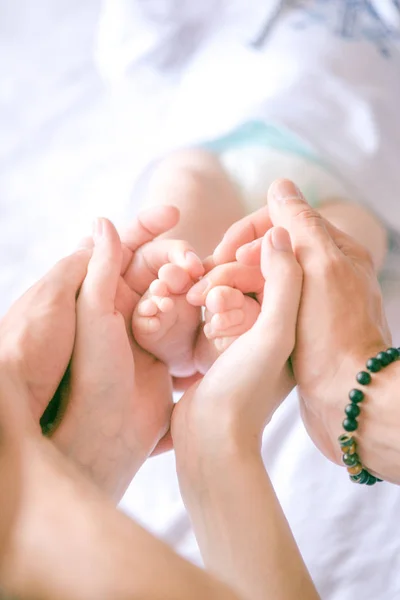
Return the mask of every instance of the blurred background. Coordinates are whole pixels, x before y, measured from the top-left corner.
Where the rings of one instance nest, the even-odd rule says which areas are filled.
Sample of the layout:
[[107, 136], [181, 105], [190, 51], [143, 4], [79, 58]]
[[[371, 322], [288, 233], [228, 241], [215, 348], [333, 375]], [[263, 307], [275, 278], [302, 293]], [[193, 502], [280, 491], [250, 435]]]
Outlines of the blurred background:
[[[390, 229], [391, 251], [381, 279], [396, 344], [400, 345], [400, 246], [399, 167], [400, 145], [400, 2], [396, 0], [55, 0], [0, 0], [0, 315], [6, 311], [12, 301], [62, 255], [73, 250], [81, 237], [90, 233], [93, 217], [106, 216], [122, 227], [138, 209], [142, 176], [153, 162], [170, 150], [222, 135], [253, 115], [281, 124], [297, 134], [332, 167], [331, 180], [337, 178], [353, 199], [369, 204]], [[366, 490], [350, 486], [341, 469], [327, 462], [309, 442], [298, 413], [296, 397], [293, 393], [277, 414], [265, 435], [263, 455], [307, 564], [325, 600], [400, 599], [400, 533], [393, 528], [400, 512], [400, 490], [386, 483]], [[122, 502], [122, 507], [196, 563], [201, 561], [179, 494], [172, 453], [151, 460], [143, 467]]]

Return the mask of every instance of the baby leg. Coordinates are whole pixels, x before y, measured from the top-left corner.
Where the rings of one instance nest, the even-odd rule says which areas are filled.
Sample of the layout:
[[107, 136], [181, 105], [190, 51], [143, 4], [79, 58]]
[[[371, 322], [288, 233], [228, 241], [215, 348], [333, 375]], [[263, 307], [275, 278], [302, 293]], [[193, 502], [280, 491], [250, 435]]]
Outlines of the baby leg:
[[[172, 230], [160, 237], [167, 239], [178, 239], [187, 241], [202, 260], [210, 255], [221, 240], [226, 230], [236, 221], [242, 218], [246, 213], [240, 194], [221, 165], [217, 157], [200, 149], [189, 149], [177, 152], [161, 161], [151, 174], [143, 202], [147, 206], [170, 204], [177, 206], [180, 211], [180, 221]], [[140, 303], [133, 319], [134, 335], [140, 345], [168, 364], [171, 373], [177, 377], [188, 377], [197, 371], [195, 352], [197, 345], [203, 349], [207, 343], [212, 350], [213, 344], [205, 338], [202, 330], [200, 309], [189, 304], [186, 299], [185, 293], [193, 282], [187, 279], [175, 269], [167, 269], [172, 265], [167, 265], [159, 272], [159, 278], [163, 284], [155, 283]]]
[[379, 271], [383, 264], [387, 250], [387, 233], [384, 226], [375, 215], [364, 206], [335, 198], [335, 199], [324, 201], [318, 209], [318, 210], [325, 218], [339, 229], [343, 231], [355, 239], [370, 251], [376, 270]]
[[147, 206], [163, 204], [171, 204], [177, 206], [180, 211], [180, 220], [177, 226], [161, 237], [171, 239], [182, 239], [188, 241], [193, 247], [196, 253], [203, 259], [210, 254], [221, 240], [228, 227], [245, 215], [246, 211], [239, 192], [221, 165], [217, 157], [200, 149], [190, 149], [177, 152], [160, 162], [151, 175], [143, 203]]

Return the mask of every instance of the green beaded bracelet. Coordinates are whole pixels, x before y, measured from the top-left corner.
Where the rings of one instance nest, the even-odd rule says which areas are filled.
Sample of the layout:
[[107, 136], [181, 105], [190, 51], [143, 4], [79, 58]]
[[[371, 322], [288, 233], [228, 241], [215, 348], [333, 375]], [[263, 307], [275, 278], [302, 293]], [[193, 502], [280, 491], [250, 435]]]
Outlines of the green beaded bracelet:
[[[339, 436], [338, 440], [343, 454], [342, 459], [347, 468], [351, 481], [361, 484], [371, 485], [383, 481], [370, 473], [363, 466], [357, 452], [357, 443], [354, 437], [348, 434], [358, 429], [358, 419], [361, 411], [360, 404], [365, 400], [365, 393], [357, 388], [353, 388], [349, 393], [349, 398], [350, 402], [345, 408], [345, 418], [342, 424], [346, 433]], [[371, 373], [376, 373], [386, 367], [393, 362], [400, 359], [400, 348], [389, 348], [385, 351], [379, 352], [376, 356], [369, 359], [366, 364], [367, 371], [362, 371], [357, 374], [356, 379], [359, 384], [367, 387], [372, 381]]]

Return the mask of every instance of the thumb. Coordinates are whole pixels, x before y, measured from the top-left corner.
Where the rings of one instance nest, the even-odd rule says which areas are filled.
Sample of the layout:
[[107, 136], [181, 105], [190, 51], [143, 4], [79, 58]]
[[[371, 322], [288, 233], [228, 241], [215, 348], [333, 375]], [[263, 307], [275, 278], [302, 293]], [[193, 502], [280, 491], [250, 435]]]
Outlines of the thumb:
[[105, 218], [99, 218], [95, 220], [94, 229], [94, 249], [89, 263], [86, 277], [82, 286], [78, 301], [78, 305], [84, 305], [91, 310], [100, 313], [106, 313], [113, 312], [115, 308], [115, 300], [122, 264], [122, 246], [117, 232], [113, 224]]
[[257, 326], [263, 328], [263, 334], [268, 337], [284, 360], [288, 359], [294, 347], [297, 318], [302, 289], [303, 272], [293, 253], [290, 238], [286, 229], [275, 227], [266, 233], [262, 241], [261, 254], [261, 270], [266, 281], [261, 312]]
[[284, 227], [289, 233], [295, 251], [301, 265], [315, 256], [338, 249], [327, 230], [325, 222], [321, 215], [308, 204], [303, 195], [294, 183], [285, 179], [277, 179], [270, 187], [268, 193], [268, 204], [271, 218], [274, 226]]

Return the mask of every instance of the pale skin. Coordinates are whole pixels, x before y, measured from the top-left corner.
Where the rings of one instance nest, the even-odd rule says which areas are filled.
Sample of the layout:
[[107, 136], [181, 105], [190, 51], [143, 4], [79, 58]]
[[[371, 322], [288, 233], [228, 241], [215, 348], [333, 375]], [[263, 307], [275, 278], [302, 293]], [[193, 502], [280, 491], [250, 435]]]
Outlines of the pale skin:
[[[11, 492], [1, 496], [2, 507], [0, 523], [0, 573], [4, 590], [21, 598], [150, 598], [216, 598], [220, 599], [297, 598], [299, 589], [307, 600], [318, 597], [301, 558], [261, 461], [260, 444], [262, 429], [293, 384], [287, 365], [287, 359], [293, 347], [295, 325], [302, 284], [301, 270], [294, 258], [287, 233], [278, 229], [267, 233], [264, 244], [262, 266], [264, 275], [277, 281], [264, 296], [261, 315], [254, 327], [217, 360], [202, 382], [187, 391], [174, 414], [173, 425], [181, 485], [198, 534], [205, 560], [218, 579], [211, 576], [186, 562], [136, 524], [120, 514], [78, 470], [60, 454], [55, 445], [41, 436], [32, 406], [37, 387], [28, 385], [23, 373], [30, 373], [40, 349], [42, 362], [46, 363], [59, 345], [28, 347], [31, 356], [12, 351], [20, 342], [19, 335], [12, 344], [10, 325], [8, 340], [2, 354], [2, 373], [0, 393], [1, 459]], [[122, 403], [110, 407], [109, 398], [121, 393], [120, 380], [129, 380], [129, 372], [122, 359], [108, 369], [104, 359], [110, 360], [109, 343], [124, 330], [124, 322], [115, 306], [118, 282], [123, 254], [115, 229], [103, 219], [96, 227], [94, 238], [95, 246], [77, 305], [77, 346], [103, 322], [100, 330], [104, 339], [86, 340], [95, 382], [93, 392], [87, 387], [88, 398], [74, 397], [75, 411], [85, 402], [84, 411], [90, 411], [93, 428], [81, 433], [88, 439], [96, 439], [95, 427], [101, 428], [105, 414], [127, 414]], [[62, 264], [46, 280], [46, 286], [40, 285], [42, 306], [57, 307], [51, 299], [66, 265]], [[42, 323], [41, 331], [49, 331], [57, 325], [53, 309], [35, 316], [24, 310], [30, 330], [35, 331], [35, 320]], [[257, 505], [249, 514], [246, 499], [237, 490], [237, 477], [246, 481]], [[117, 452], [113, 467], [122, 474], [126, 467], [124, 457]], [[84, 368], [87, 359], [78, 353], [73, 359], [72, 370]], [[110, 446], [99, 445], [97, 450], [107, 466]], [[68, 272], [75, 261], [88, 264], [83, 253], [67, 260]], [[212, 502], [205, 501], [202, 491], [204, 485], [215, 491]], [[75, 454], [79, 440], [74, 436], [70, 440], [75, 462], [82, 467]], [[254, 561], [243, 557], [242, 548], [247, 546], [254, 554]], [[287, 288], [294, 284], [297, 291], [288, 302]], [[225, 510], [227, 495], [231, 496], [232, 513]], [[237, 511], [242, 511], [244, 527], [238, 527]], [[282, 322], [276, 319], [277, 307], [286, 316]], [[256, 350], [256, 360], [250, 359], [249, 346]], [[66, 410], [64, 418], [72, 426], [74, 421]], [[94, 410], [93, 400], [103, 408], [101, 412]], [[14, 324], [18, 323], [18, 311], [13, 310]], [[111, 494], [109, 478], [103, 488]], [[99, 486], [96, 471], [89, 474]], [[222, 461], [216, 466], [215, 451]], [[242, 371], [235, 367], [242, 363], [246, 368]], [[289, 582], [285, 568], [293, 574]], [[269, 516], [259, 523], [266, 510]], [[217, 580], [229, 582], [231, 589]], [[28, 309], [30, 295], [23, 305]], [[47, 288], [47, 303], [42, 293]], [[42, 381], [50, 388], [50, 379]], [[282, 551], [286, 558], [283, 570]]]
[[[189, 390], [180, 407], [174, 418], [173, 428], [174, 442], [182, 448], [182, 452], [178, 451], [179, 458], [178, 465], [178, 471], [183, 492], [186, 502], [191, 507], [192, 517], [200, 539], [202, 535], [201, 547], [207, 563], [221, 578], [226, 580], [230, 578], [236, 589], [241, 591], [241, 597], [258, 598], [265, 598], [263, 586], [268, 586], [268, 590], [271, 591], [270, 583], [272, 578], [273, 584], [274, 598], [278, 597], [275, 591], [281, 589], [287, 591], [285, 587], [280, 588], [280, 584], [287, 586], [290, 579], [279, 560], [279, 556], [271, 555], [270, 550], [276, 544], [284, 543], [283, 555], [289, 557], [288, 565], [292, 565], [295, 575], [294, 580], [297, 585], [294, 598], [298, 598], [298, 589], [304, 590], [302, 597], [309, 599], [316, 597], [315, 592], [311, 584], [297, 552], [293, 541], [288, 531], [283, 515], [276, 503], [272, 488], [268, 484], [268, 479], [262, 479], [262, 472], [266, 476], [261, 464], [259, 454], [256, 450], [259, 443], [260, 430], [269, 419], [280, 400], [288, 391], [293, 383], [286, 372], [286, 360], [294, 341], [294, 330], [287, 338], [289, 346], [282, 346], [282, 352], [277, 352], [278, 345], [273, 347], [272, 357], [278, 360], [280, 365], [271, 362], [271, 355], [266, 362], [265, 357], [265, 340], [268, 344], [278, 340], [282, 341], [282, 324], [290, 323], [290, 318], [277, 318], [276, 310], [279, 309], [279, 317], [288, 316], [284, 311], [284, 302], [277, 302], [278, 298], [272, 297], [270, 307], [275, 308], [275, 312], [264, 311], [264, 314], [271, 316], [271, 320], [259, 319], [260, 326], [268, 329], [268, 335], [258, 335], [261, 331], [256, 328], [250, 330], [249, 334], [256, 334], [254, 339], [243, 336], [243, 345], [239, 345], [241, 340], [231, 346], [225, 354], [218, 360], [200, 385]], [[231, 485], [244, 478], [250, 476], [246, 483], [255, 499], [260, 499], [259, 507], [269, 506], [270, 514], [276, 516], [270, 523], [267, 519], [262, 525], [268, 535], [268, 540], [272, 542], [266, 546], [261, 545], [259, 549], [259, 556], [263, 558], [263, 571], [265, 576], [269, 573], [268, 581], [264, 581], [262, 576], [254, 577], [254, 561], [247, 562], [246, 558], [240, 550], [241, 546], [246, 544], [251, 538], [252, 529], [243, 531], [238, 526], [236, 508], [246, 509], [248, 502], [244, 508], [244, 499], [238, 494], [234, 513], [226, 512], [226, 502], [227, 496], [232, 501], [232, 492]], [[39, 389], [32, 378], [37, 369], [28, 369], [29, 364], [21, 360], [21, 351], [12, 352], [13, 348], [19, 348], [12, 343], [11, 333], [14, 327], [8, 326], [8, 350], [14, 358], [11, 362], [12, 367], [9, 371], [10, 381], [14, 387], [21, 378], [21, 374], [30, 374], [29, 386], [24, 383], [24, 378], [18, 390], [19, 394], [17, 398], [26, 396], [25, 405], [29, 407], [35, 406], [38, 399], [43, 398], [43, 389], [41, 389], [42, 394], [38, 393]], [[102, 573], [101, 566], [101, 551], [99, 561], [93, 563], [99, 565], [98, 571], [104, 575], [101, 579], [96, 571], [97, 582], [90, 576], [92, 572], [87, 574], [87, 586], [93, 585], [97, 595], [99, 590], [96, 584], [99, 581], [104, 581], [104, 589], [111, 593], [113, 589], [119, 591], [124, 582], [132, 581], [132, 564], [116, 567], [117, 579], [107, 579], [106, 573]], [[59, 569], [55, 563], [55, 568], [47, 570], [46, 560], [41, 564], [46, 571], [46, 578], [41, 583], [42, 597], [55, 597], [50, 595], [43, 595], [50, 590], [58, 589], [50, 586], [59, 586], [58, 590], [62, 589], [60, 581], [57, 577]], [[277, 379], [276, 395], [272, 395], [270, 404], [264, 405], [267, 386], [259, 379], [269, 375], [265, 367], [267, 363], [274, 375], [283, 371], [283, 379]], [[114, 540], [117, 554], [117, 548], [126, 548], [122, 553], [125, 557], [129, 555], [129, 545], [133, 548], [135, 534], [125, 536], [125, 547], [121, 537], [123, 529], [126, 534], [126, 524], [121, 522], [121, 527], [116, 527]], [[245, 364], [249, 357], [246, 340], [249, 340], [251, 349], [256, 349], [255, 356], [257, 360], [251, 360], [247, 369], [235, 369], [232, 365]], [[393, 398], [394, 387], [397, 387], [395, 379], [391, 378], [392, 387], [388, 384], [379, 387], [385, 399]], [[94, 536], [87, 538], [93, 541], [92, 553], [94, 547], [101, 549], [105, 544], [105, 538], [97, 535], [94, 522]], [[365, 286], [364, 294], [360, 294], [359, 302], [369, 302], [376, 292]], [[17, 426], [11, 418], [9, 431], [16, 432], [24, 421], [22, 412], [18, 413]], [[278, 263], [276, 283], [287, 284], [287, 278], [279, 279], [286, 271], [282, 267], [282, 263]], [[274, 285], [271, 289], [280, 292], [283, 300], [290, 297], [284, 285]], [[18, 490], [18, 486], [13, 487], [14, 475], [19, 470], [13, 468], [4, 470], [9, 474], [10, 489]], [[260, 402], [259, 409], [265, 412], [260, 413], [256, 410], [249, 410], [245, 402], [253, 401]], [[5, 541], [9, 539], [5, 525], [10, 524], [8, 519], [0, 529], [0, 539]], [[81, 502], [90, 501], [90, 495], [87, 491], [79, 497], [78, 503], [79, 511], [83, 509]], [[211, 499], [204, 498], [203, 489], [211, 489], [215, 484], [214, 493]], [[243, 415], [258, 415], [259, 419], [248, 423], [243, 419]], [[35, 555], [32, 568], [31, 576], [35, 576], [36, 570], [40, 565], [37, 561], [38, 557]], [[188, 490], [188, 483], [192, 484], [195, 478], [199, 483], [199, 487], [193, 486], [193, 495]], [[36, 518], [33, 510], [33, 523], [40, 523], [39, 529], [42, 533], [43, 519]], [[293, 291], [293, 282], [294, 272], [289, 270], [290, 291]], [[217, 390], [217, 396], [208, 410], [209, 403], [212, 399], [212, 389]], [[179, 427], [179, 418], [182, 418], [185, 424], [191, 424], [190, 428]], [[75, 504], [69, 496], [66, 511], [70, 510]], [[99, 519], [96, 523], [108, 520], [106, 516], [97, 512]], [[246, 517], [244, 512], [244, 519], [250, 519], [246, 525], [252, 525], [253, 512]], [[7, 467], [7, 453], [2, 452], [0, 456], [4, 467], [4, 458]], [[67, 533], [63, 528], [61, 537], [68, 536], [73, 529], [67, 527]], [[8, 508], [0, 514], [11, 515], [6, 511], [15, 509], [15, 505], [11, 506], [8, 502]], [[232, 546], [228, 542], [231, 535], [237, 542], [232, 551]], [[383, 447], [378, 445], [379, 450], [375, 458], [381, 459]], [[29, 450], [29, 458], [36, 455], [31, 444]], [[54, 523], [50, 529], [52, 544], [54, 541]], [[22, 314], [31, 318], [33, 312], [23, 310]], [[230, 377], [225, 376], [222, 367], [225, 363]], [[228, 534], [216, 539], [212, 537], [224, 531]], [[220, 462], [215, 461], [215, 450], [219, 450]], [[74, 557], [79, 556], [76, 546], [72, 543]], [[365, 273], [373, 284], [372, 270]], [[271, 566], [271, 571], [265, 569], [265, 562], [266, 558]], [[292, 211], [292, 205], [290, 201], [286, 205], [286, 211]], [[296, 200], [293, 205], [293, 210], [297, 210], [300, 200]], [[215, 409], [217, 405], [220, 419], [215, 420]], [[238, 381], [232, 380], [232, 373], [237, 373], [239, 377]], [[225, 395], [222, 384], [231, 386]], [[31, 322], [25, 331], [35, 331]], [[252, 384], [256, 387], [253, 391], [249, 398], [249, 388]], [[312, 244], [313, 231], [310, 235], [305, 237]], [[258, 398], [255, 392], [262, 389], [262, 397]], [[233, 481], [228, 477], [224, 478], [227, 472], [232, 473]], [[324, 246], [318, 248], [324, 258]], [[260, 521], [256, 521], [257, 533], [260, 529]], [[299, 204], [302, 210], [300, 214], [304, 214], [305, 205]], [[30, 585], [28, 589], [32, 594], [36, 590]], [[296, 224], [301, 230], [302, 221], [298, 220]], [[375, 421], [380, 424], [381, 430], [385, 423], [379, 420]], [[108, 544], [107, 549], [107, 560], [110, 561], [109, 548]], [[252, 257], [251, 250], [247, 258], [251, 263]], [[60, 472], [61, 464], [57, 465], [56, 473]], [[271, 250], [266, 239], [266, 251]], [[51, 559], [56, 561], [56, 556], [51, 552]], [[288, 219], [288, 226], [293, 230], [292, 223]], [[342, 296], [346, 298], [346, 289], [344, 287]], [[233, 397], [236, 402], [232, 402], [232, 390], [236, 392]], [[7, 504], [8, 494], [2, 498]], [[256, 533], [255, 542], [260, 542], [259, 537]], [[164, 589], [158, 593], [163, 593], [163, 597], [167, 597]], [[221, 426], [215, 431], [216, 421]], [[287, 308], [293, 315], [293, 306]], [[377, 433], [377, 429], [372, 428], [371, 433]], [[15, 441], [15, 434], [8, 437]], [[108, 529], [107, 545], [109, 540], [110, 529]], [[320, 327], [317, 323], [316, 331], [320, 332]], [[32, 431], [32, 425], [29, 425], [27, 431]], [[231, 407], [236, 409], [232, 412], [228, 412]], [[252, 375], [246, 380], [246, 373]], [[7, 441], [7, 434], [1, 438]], [[267, 265], [273, 264], [269, 258]], [[247, 394], [241, 394], [240, 390], [244, 390]], [[10, 404], [18, 407], [18, 402]], [[43, 584], [47, 588], [47, 592], [43, 590]], [[371, 425], [374, 421], [366, 419]], [[3, 360], [7, 355], [2, 352]], [[85, 257], [80, 256], [79, 263]], [[183, 437], [179, 440], [179, 431]], [[23, 586], [23, 581], [19, 580], [19, 584]], [[65, 291], [60, 297], [65, 298]], [[49, 364], [46, 359], [42, 364]], [[146, 573], [146, 569], [139, 565], [139, 569], [143, 568]], [[234, 240], [229, 252], [235, 244]], [[42, 327], [39, 331], [47, 331]], [[5, 443], [6, 449], [11, 447]], [[7, 381], [4, 376], [1, 381]], [[216, 597], [220, 598], [225, 596], [217, 595]], [[28, 561], [33, 559], [31, 554]], [[52, 315], [52, 311], [45, 314]], [[274, 329], [278, 323], [278, 330]], [[143, 587], [139, 592], [143, 594]], [[207, 590], [208, 597], [212, 597]], [[128, 597], [135, 597], [133, 593]], [[64, 597], [58, 593], [57, 597]], [[19, 320], [13, 321], [16, 325]], [[395, 373], [392, 369], [392, 378]], [[292, 256], [289, 252], [287, 258]], [[54, 549], [51, 544], [49, 549]], [[278, 236], [284, 235], [278, 232]], [[360, 258], [363, 255], [359, 251]], [[33, 428], [37, 435], [37, 429]], [[250, 437], [246, 438], [246, 432]], [[39, 455], [43, 457], [43, 451]], [[253, 481], [251, 474], [255, 476]], [[192, 594], [194, 589], [190, 587]], [[394, 432], [393, 425], [390, 427]], [[244, 351], [242, 355], [240, 348]], [[266, 274], [271, 276], [271, 272]], [[321, 276], [317, 282], [321, 281]], [[39, 312], [39, 316], [44, 317]], [[397, 365], [393, 365], [394, 370]], [[32, 507], [32, 502], [28, 503]], [[39, 573], [44, 571], [39, 569]], [[61, 574], [66, 572], [61, 570]], [[217, 592], [222, 594], [222, 590]], [[60, 321], [59, 317], [56, 321]]]
[[231, 583], [245, 600], [302, 598], [311, 600], [319, 597], [307, 573], [264, 467], [260, 452], [262, 432], [277, 407], [295, 384], [286, 361], [294, 344], [295, 325], [302, 286], [302, 274], [292, 252], [289, 237], [283, 229], [273, 229], [264, 237], [261, 261], [262, 274], [275, 285], [266, 284], [260, 315], [253, 327], [234, 342], [217, 360], [200, 383], [186, 392], [173, 414], [172, 433], [177, 460], [177, 470], [183, 497], [192, 521], [205, 564], [224, 581]]
[[[302, 415], [308, 432], [319, 449], [333, 461], [342, 464], [337, 438], [343, 431], [341, 425], [349, 390], [354, 387], [355, 374], [363, 368], [367, 359], [393, 344], [384, 311], [382, 296], [376, 273], [379, 255], [374, 258], [369, 251], [357, 241], [335, 227], [309, 206], [296, 186], [287, 180], [279, 180], [269, 189], [267, 206], [242, 219], [228, 230], [213, 256], [213, 262], [219, 266], [207, 275], [209, 289], [229, 281], [230, 273], [225, 263], [236, 258], [243, 267], [240, 285], [246, 291], [251, 284], [252, 275], [248, 267], [259, 263], [261, 237], [273, 224], [285, 227], [290, 233], [294, 250], [303, 270], [305, 283], [297, 328], [297, 342], [292, 361], [300, 394]], [[373, 379], [357, 435], [358, 445], [364, 465], [373, 473], [388, 481], [400, 483], [400, 448], [398, 430], [400, 419], [399, 405], [396, 401], [400, 380], [400, 365], [397, 361]], [[190, 291], [197, 296], [197, 301], [201, 304], [203, 292]], [[379, 241], [379, 229], [371, 232]]]
[[[170, 423], [170, 388], [168, 372], [153, 367], [154, 359], [149, 363], [151, 370], [141, 373], [141, 377], [154, 379], [152, 397], [142, 379], [132, 377], [135, 367], [145, 366], [139, 351], [132, 353], [124, 319], [116, 304], [121, 287], [120, 274], [124, 271], [125, 283], [136, 280], [135, 271], [139, 266], [141, 274], [147, 251], [141, 252], [141, 244], [176, 221], [176, 209], [169, 208], [147, 212], [134, 222], [125, 239], [128, 246], [122, 247], [114, 227], [104, 219], [95, 224], [93, 252], [84, 249], [60, 262], [13, 307], [1, 324], [0, 365], [0, 460], [2, 484], [7, 486], [8, 493], [0, 496], [0, 579], [4, 593], [21, 598], [99, 599], [118, 598], [219, 598], [238, 600], [238, 596], [223, 584], [180, 558], [169, 548], [119, 512], [106, 496], [117, 498], [124, 492], [134, 471], [140, 466]], [[72, 359], [69, 403], [50, 442], [42, 436], [37, 422], [69, 361], [74, 335], [77, 341]], [[127, 424], [126, 428], [112, 427], [116, 417]], [[153, 392], [160, 388], [165, 392], [163, 398]], [[87, 346], [87, 354], [81, 352], [82, 344]], [[75, 298], [80, 287], [79, 298], [75, 309]], [[61, 322], [64, 335], [58, 335]], [[166, 420], [164, 406], [169, 406]], [[73, 382], [78, 372], [80, 381]]]
[[[167, 158], [156, 167], [150, 179], [144, 201], [145, 206], [174, 205], [181, 211], [179, 223], [162, 236], [165, 240], [185, 240], [190, 246], [185, 265], [175, 259], [172, 249], [167, 263], [160, 269], [157, 280], [153, 282], [135, 310], [132, 324], [135, 337], [140, 345], [165, 363], [174, 377], [185, 378], [205, 373], [219, 354], [225, 350], [235, 339], [251, 327], [259, 314], [262, 297], [262, 279], [258, 268], [244, 275], [235, 263], [224, 267], [223, 284], [205, 289], [207, 278], [191, 288], [204, 273], [200, 261], [212, 254], [226, 232], [235, 221], [246, 223], [246, 210], [239, 192], [216, 158], [206, 151], [193, 149], [179, 152]], [[386, 252], [386, 230], [373, 214], [362, 206], [327, 197], [322, 199], [321, 215], [337, 227], [368, 247], [377, 270], [382, 265]], [[201, 323], [200, 305], [206, 306], [204, 329]], [[209, 258], [204, 262], [207, 270], [214, 264]], [[251, 228], [252, 221], [247, 216], [247, 222]], [[267, 215], [266, 226], [272, 223]], [[222, 254], [219, 263], [226, 262]], [[252, 292], [253, 297], [244, 294]], [[228, 257], [229, 262], [236, 257]]]

